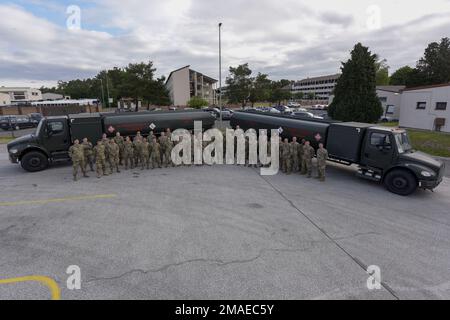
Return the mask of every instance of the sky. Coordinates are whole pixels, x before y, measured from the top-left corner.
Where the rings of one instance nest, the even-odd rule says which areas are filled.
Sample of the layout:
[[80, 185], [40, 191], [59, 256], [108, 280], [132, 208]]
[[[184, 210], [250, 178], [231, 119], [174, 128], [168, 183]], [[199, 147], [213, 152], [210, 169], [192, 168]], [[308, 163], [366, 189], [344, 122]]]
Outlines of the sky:
[[450, 36], [450, 0], [409, 1], [405, 0], [316, 0], [312, 1], [292, 0], [141, 0], [95, 0], [91, 1], [21, 0], [10, 1], [0, 0], [0, 86], [53, 86], [60, 80], [82, 79], [94, 76], [101, 70], [144, 61], [153, 61], [158, 76], [167, 76], [171, 71], [187, 65], [218, 80], [218, 23], [222, 21], [222, 65], [223, 81], [227, 75], [229, 67], [248, 62], [254, 72], [268, 73], [270, 78], [295, 80], [340, 72], [341, 61], [346, 61], [353, 46], [359, 41], [388, 62], [391, 72], [404, 65], [414, 66], [423, 53], [428, 43]]

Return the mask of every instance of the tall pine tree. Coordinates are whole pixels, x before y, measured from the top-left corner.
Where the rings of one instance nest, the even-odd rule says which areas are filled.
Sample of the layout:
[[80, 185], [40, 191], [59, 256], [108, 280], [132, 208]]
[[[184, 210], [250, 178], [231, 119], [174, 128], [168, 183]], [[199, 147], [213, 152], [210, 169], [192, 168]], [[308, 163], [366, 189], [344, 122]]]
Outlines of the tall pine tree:
[[376, 92], [376, 55], [372, 54], [367, 47], [364, 47], [361, 43], [357, 43], [351, 52], [351, 57], [347, 62], [343, 63], [341, 68], [342, 74], [339, 79], [334, 90], [334, 98], [329, 107], [329, 115], [334, 119], [344, 121], [350, 121], [374, 123], [378, 121], [383, 112], [381, 103], [378, 98]]

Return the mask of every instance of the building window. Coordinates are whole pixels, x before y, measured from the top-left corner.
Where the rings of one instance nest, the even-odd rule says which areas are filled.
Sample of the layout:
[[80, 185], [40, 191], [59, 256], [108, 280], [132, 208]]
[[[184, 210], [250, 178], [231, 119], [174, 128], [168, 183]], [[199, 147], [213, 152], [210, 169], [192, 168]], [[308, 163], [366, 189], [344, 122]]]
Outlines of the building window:
[[379, 97], [380, 102], [387, 102], [387, 97]]
[[446, 110], [447, 106], [447, 102], [437, 102], [436, 105], [436, 110]]
[[387, 105], [386, 108], [386, 114], [387, 114], [391, 115], [394, 114], [395, 108], [395, 106], [393, 105]]
[[426, 109], [426, 102], [417, 102], [416, 109], [418, 109], [422, 110]]

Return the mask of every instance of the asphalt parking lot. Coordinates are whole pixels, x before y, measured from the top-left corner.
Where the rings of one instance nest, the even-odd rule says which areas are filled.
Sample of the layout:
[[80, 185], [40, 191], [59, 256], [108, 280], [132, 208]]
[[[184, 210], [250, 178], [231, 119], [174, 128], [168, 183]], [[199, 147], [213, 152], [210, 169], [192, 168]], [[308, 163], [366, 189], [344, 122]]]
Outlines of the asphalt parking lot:
[[[70, 165], [58, 165], [44, 172], [28, 173], [8, 161], [5, 145], [0, 145], [0, 280], [37, 274], [55, 279], [61, 289], [62, 299], [359, 299], [450, 299], [450, 179], [446, 178], [434, 192], [420, 191], [407, 198], [391, 194], [378, 184], [355, 178], [354, 169], [337, 165], [329, 165], [328, 179], [325, 183], [295, 175], [260, 176], [258, 170], [239, 166], [209, 166], [127, 171], [100, 179], [89, 177], [73, 183]], [[0, 299], [46, 299], [50, 297], [49, 290], [38, 283], [0, 284]], [[80, 266], [82, 282], [80, 290], [68, 290], [66, 268], [71, 265]], [[368, 290], [366, 268], [370, 265], [380, 266], [382, 289]]]

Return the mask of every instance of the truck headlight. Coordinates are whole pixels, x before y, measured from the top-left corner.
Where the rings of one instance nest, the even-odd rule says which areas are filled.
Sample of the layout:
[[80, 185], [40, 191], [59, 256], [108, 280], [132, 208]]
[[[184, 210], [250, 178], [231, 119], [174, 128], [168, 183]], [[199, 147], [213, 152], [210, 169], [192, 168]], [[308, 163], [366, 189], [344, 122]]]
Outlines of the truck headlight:
[[435, 174], [434, 173], [427, 171], [422, 171], [421, 174], [422, 176], [427, 177], [431, 177]]
[[15, 154], [18, 153], [18, 149], [12, 148], [14, 149], [10, 149], [9, 151], [11, 154]]

